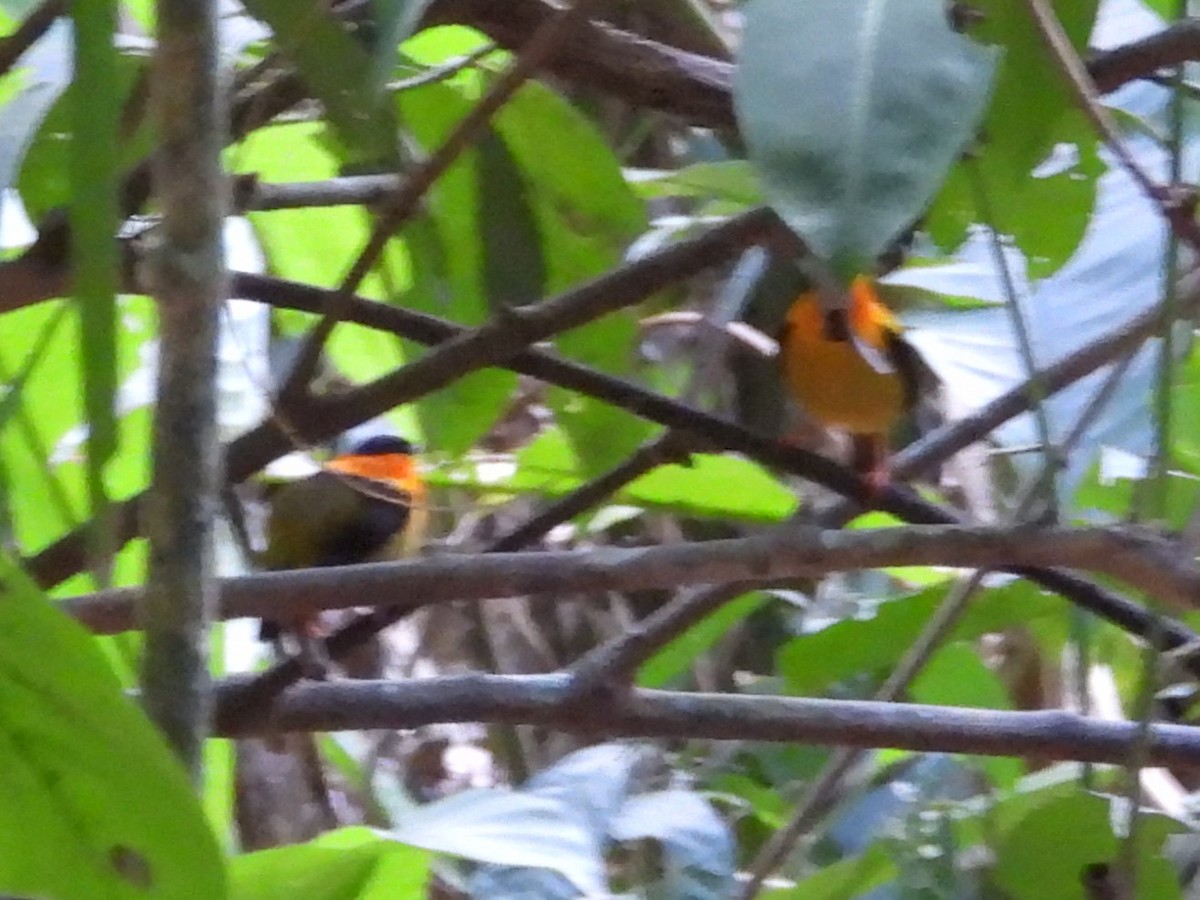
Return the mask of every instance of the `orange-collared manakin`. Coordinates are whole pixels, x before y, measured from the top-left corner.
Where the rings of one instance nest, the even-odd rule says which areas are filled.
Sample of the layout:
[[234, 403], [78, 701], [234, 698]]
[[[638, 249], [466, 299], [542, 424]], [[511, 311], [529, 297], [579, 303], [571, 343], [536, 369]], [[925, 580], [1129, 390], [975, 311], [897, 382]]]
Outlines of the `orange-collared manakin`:
[[844, 311], [824, 311], [814, 290], [804, 292], [791, 305], [779, 340], [783, 371], [788, 388], [807, 413], [823, 425], [848, 433], [852, 443], [852, 466], [866, 480], [872, 492], [880, 491], [889, 481], [887, 435], [900, 418], [913, 409], [918, 396], [921, 363], [915, 350], [903, 338], [901, 325], [879, 297], [870, 278], [859, 275], [850, 286], [848, 308]]
[[[273, 570], [337, 566], [399, 558], [412, 554], [421, 546], [428, 516], [425, 487], [418, 471], [413, 446], [402, 438], [378, 435], [359, 442], [350, 451], [325, 463], [320, 471], [304, 479], [279, 486], [270, 496], [266, 548], [261, 555], [262, 565]], [[290, 624], [303, 639], [305, 616]], [[271, 626], [264, 622], [264, 636], [271, 636]]]

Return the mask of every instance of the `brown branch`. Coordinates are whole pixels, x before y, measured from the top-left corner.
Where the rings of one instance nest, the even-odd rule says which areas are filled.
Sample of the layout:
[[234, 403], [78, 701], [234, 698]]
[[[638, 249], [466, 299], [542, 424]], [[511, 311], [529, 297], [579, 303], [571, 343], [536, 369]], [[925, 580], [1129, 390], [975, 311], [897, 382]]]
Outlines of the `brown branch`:
[[[737, 128], [730, 95], [734, 66], [728, 62], [696, 54], [647, 39], [599, 22], [589, 22], [573, 36], [564, 52], [549, 62], [546, 71], [571, 83], [603, 90], [631, 104], [675, 115], [694, 125], [721, 130]], [[1130, 82], [1182, 62], [1200, 60], [1200, 30], [1193, 20], [1186, 20], [1152, 37], [1094, 55], [1087, 63], [1088, 70], [1102, 92], [1110, 92]], [[509, 0], [501, 8], [489, 0], [441, 0], [431, 6], [426, 18], [426, 24], [466, 24], [481, 30], [503, 47], [514, 49], [556, 9], [548, 0]]]
[[[1117, 578], [1184, 612], [1200, 608], [1200, 571], [1174, 542], [1133, 528], [1105, 528], [921, 526], [852, 532], [781, 526], [759, 536], [630, 549], [465, 554], [406, 561], [247, 575], [222, 582], [221, 616], [282, 619], [297, 609], [342, 609], [365, 605], [404, 605], [513, 596], [637, 590], [707, 584], [746, 584], [822, 575], [835, 571], [911, 565], [935, 565], [1001, 569], [1060, 566], [1090, 570]], [[129, 587], [64, 602], [65, 608], [91, 628], [104, 632], [130, 626], [129, 604], [141, 591]]]
[[142, 664], [143, 699], [150, 715], [163, 730], [195, 780], [201, 779], [203, 749], [213, 705], [207, 642], [208, 628], [218, 597], [213, 538], [220, 480], [216, 423], [217, 323], [227, 287], [223, 258], [222, 229], [227, 209], [225, 177], [220, 162], [226, 114], [218, 83], [217, 23], [214, 3], [191, 0], [160, 0], [158, 7], [158, 42], [154, 57], [153, 102], [164, 145], [156, 158], [154, 184], [163, 212], [161, 243], [153, 255], [152, 285], [160, 320], [160, 359], [153, 439], [153, 484], [146, 507], [150, 548], [146, 588], [137, 605], [146, 636]]
[[[479, 328], [448, 332], [429, 342], [441, 345], [416, 361], [376, 381], [333, 398], [315, 399], [305, 403], [285, 402], [280, 413], [292, 429], [314, 443], [325, 440], [478, 369], [505, 363], [533, 343], [644, 299], [654, 293], [706, 269], [726, 262], [749, 244], [763, 239], [778, 225], [774, 215], [764, 210], [752, 210], [694, 237], [638, 259], [542, 303], [501, 316]], [[272, 419], [231, 443], [226, 452], [226, 475], [232, 482], [241, 481], [293, 448], [291, 437]], [[82, 532], [77, 529], [25, 562], [28, 569], [41, 586], [53, 585], [82, 570], [83, 558]], [[137, 502], [136, 498], [115, 506], [115, 535], [119, 544], [137, 535]], [[844, 489], [858, 482], [833, 462], [820, 461], [833, 480], [841, 474]], [[311, 299], [323, 300], [326, 292], [294, 286]], [[422, 317], [427, 325], [438, 320]], [[239, 294], [240, 277], [234, 291]]]
[[1166, 29], [1144, 38], [1092, 56], [1087, 63], [1087, 69], [1100, 93], [1109, 93], [1132, 81], [1150, 76], [1164, 69], [1172, 68], [1187, 62], [1200, 60], [1200, 19], [1188, 18], [1171, 24]]
[[[569, 678], [560, 675], [504, 676], [475, 674], [441, 677], [417, 681], [343, 681], [297, 685], [278, 698], [269, 717], [244, 721], [236, 731], [227, 727], [225, 697], [238, 695], [236, 680], [222, 685], [218, 734], [233, 737], [284, 732], [380, 729], [403, 730], [444, 722], [502, 722], [538, 725], [572, 733], [895, 748], [923, 752], [948, 752], [998, 756], [1036, 756], [1120, 765], [1139, 736], [1137, 723], [1100, 721], [1061, 711], [1015, 712], [880, 702], [685, 693], [637, 689], [614, 703], [574, 703]], [[1157, 723], [1149, 728], [1147, 761], [1153, 766], [1200, 766], [1200, 728]]]

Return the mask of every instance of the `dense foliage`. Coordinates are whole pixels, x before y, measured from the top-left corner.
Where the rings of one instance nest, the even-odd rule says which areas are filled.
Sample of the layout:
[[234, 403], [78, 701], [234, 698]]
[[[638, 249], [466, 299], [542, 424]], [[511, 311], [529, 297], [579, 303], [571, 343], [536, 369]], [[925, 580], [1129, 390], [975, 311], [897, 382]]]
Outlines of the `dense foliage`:
[[[148, 557], [137, 500], [149, 488], [158, 319], [145, 272], [162, 224], [150, 173], [159, 133], [147, 103], [157, 28], [153, 3], [0, 0], [0, 776], [0, 894], [55, 897], [730, 897], [1185, 897], [1198, 860], [1189, 798], [1199, 739], [1139, 723], [1188, 721], [1196, 665], [1180, 648], [1194, 642], [1194, 524], [1200, 469], [1200, 377], [1193, 345], [1195, 121], [1187, 61], [1200, 58], [1190, 19], [1165, 0], [977, 0], [948, 9], [942, 0], [652, 0], [590, 4], [578, 22], [545, 0], [219, 3], [231, 211], [225, 236], [232, 299], [221, 317], [219, 420], [228, 479], [218, 549], [223, 576], [253, 571], [268, 481], [364, 432], [392, 430], [418, 442], [433, 526], [424, 560], [396, 564], [387, 587], [350, 573], [328, 622], [329, 679], [304, 682], [241, 622], [216, 625], [210, 639], [217, 716], [199, 796], [135, 701], [141, 640], [132, 613]], [[840, 442], [785, 401], [771, 340], [805, 279], [836, 284], [873, 273], [929, 371], [920, 410], [895, 438], [894, 485], [866, 503]], [[241, 614], [290, 601], [268, 578], [243, 578], [224, 597]], [[317, 372], [279, 391], [320, 322], [333, 323]], [[283, 692], [253, 699], [254, 672], [290, 674]], [[1075, 532], [1055, 526], [1151, 523], [1154, 533]], [[301, 578], [288, 584], [327, 601], [339, 584]], [[351, 601], [393, 610], [383, 621], [343, 608]]]

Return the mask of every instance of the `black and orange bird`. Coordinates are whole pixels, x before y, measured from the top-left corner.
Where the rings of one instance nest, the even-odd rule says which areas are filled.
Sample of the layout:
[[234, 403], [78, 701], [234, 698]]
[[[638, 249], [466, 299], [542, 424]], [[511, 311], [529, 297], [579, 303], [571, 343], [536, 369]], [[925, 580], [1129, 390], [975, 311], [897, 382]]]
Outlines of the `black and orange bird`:
[[814, 290], [803, 292], [790, 307], [779, 339], [784, 379], [793, 397], [819, 424], [849, 434], [852, 450], [851, 467], [864, 478], [871, 493], [879, 493], [889, 482], [888, 435], [896, 423], [914, 408], [917, 401], [922, 364], [916, 351], [903, 338], [901, 325], [879, 296], [870, 277], [861, 274], [850, 284], [848, 309], [841, 311], [824, 310]]
[[[320, 471], [308, 477], [278, 486], [269, 496], [266, 547], [260, 557], [263, 567], [273, 570], [326, 567], [403, 558], [416, 552], [423, 542], [428, 516], [425, 485], [421, 478], [412, 443], [398, 437], [379, 435], [361, 441], [350, 450], [324, 463]], [[301, 640], [312, 630], [312, 616], [298, 616], [295, 622], [282, 623]], [[264, 637], [273, 637], [272, 623], [264, 623]]]

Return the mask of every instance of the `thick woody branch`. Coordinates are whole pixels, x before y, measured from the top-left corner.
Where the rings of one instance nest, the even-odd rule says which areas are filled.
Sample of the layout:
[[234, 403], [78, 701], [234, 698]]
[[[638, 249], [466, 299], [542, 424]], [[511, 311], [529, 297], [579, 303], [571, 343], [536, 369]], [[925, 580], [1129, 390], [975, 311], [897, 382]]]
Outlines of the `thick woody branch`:
[[[454, 600], [477, 600], [513, 596], [637, 590], [707, 584], [751, 584], [798, 577], [815, 577], [835, 571], [907, 565], [938, 565], [979, 568], [1062, 567], [1086, 569], [1118, 578], [1183, 611], [1200, 607], [1200, 571], [1175, 544], [1143, 530], [1107, 528], [917, 526], [869, 531], [827, 531], [786, 526], [755, 537], [631, 549], [603, 548], [585, 552], [571, 551], [465, 554], [390, 563], [266, 573], [224, 580], [220, 613], [227, 618], [245, 616], [281, 619], [298, 609], [338, 609], [362, 606], [415, 606]], [[129, 628], [129, 605], [139, 594], [138, 589], [119, 589], [64, 602], [66, 609], [93, 630], [108, 633]]]
[[725, 695], [638, 690], [607, 703], [574, 703], [568, 676], [501, 676], [476, 674], [404, 682], [352, 681], [301, 684], [277, 698], [268, 717], [242, 721], [236, 732], [226, 727], [227, 697], [237, 697], [237, 681], [222, 686], [218, 733], [231, 736], [285, 732], [415, 728], [434, 723], [467, 722], [533, 724], [573, 733], [719, 740], [764, 741], [965, 753], [996, 756], [1029, 756], [1120, 764], [1144, 738], [1147, 765], [1200, 766], [1200, 728], [1176, 725], [1151, 725], [1144, 736], [1138, 723], [1097, 721], [1062, 711], [1016, 712], [860, 701]]

